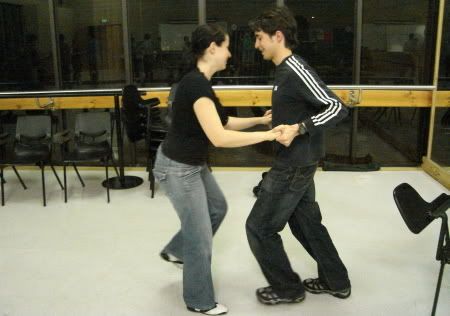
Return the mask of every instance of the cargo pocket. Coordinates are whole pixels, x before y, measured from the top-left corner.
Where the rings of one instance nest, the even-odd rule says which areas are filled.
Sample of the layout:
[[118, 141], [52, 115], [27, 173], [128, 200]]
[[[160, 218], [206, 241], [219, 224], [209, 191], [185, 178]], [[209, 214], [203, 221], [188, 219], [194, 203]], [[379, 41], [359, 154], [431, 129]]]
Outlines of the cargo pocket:
[[161, 182], [165, 180], [167, 175], [165, 172], [162, 172], [158, 170], [153, 170], [153, 174], [155, 178], [158, 182]]
[[294, 176], [289, 186], [290, 191], [298, 192], [306, 190], [311, 184], [317, 167], [314, 165], [315, 166], [301, 167], [297, 168]]
[[261, 188], [267, 192], [274, 193], [281, 193], [287, 191], [289, 186], [290, 181], [293, 176], [291, 173], [290, 167], [284, 169], [272, 168], [264, 178], [262, 182]]

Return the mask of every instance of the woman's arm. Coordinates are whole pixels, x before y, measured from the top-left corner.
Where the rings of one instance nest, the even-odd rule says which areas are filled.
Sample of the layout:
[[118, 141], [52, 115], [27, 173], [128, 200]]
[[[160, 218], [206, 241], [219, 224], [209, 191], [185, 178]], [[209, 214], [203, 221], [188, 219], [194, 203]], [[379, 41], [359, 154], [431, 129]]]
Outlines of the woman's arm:
[[249, 128], [259, 124], [264, 125], [268, 125], [272, 122], [272, 117], [271, 110], [269, 110], [265, 112], [264, 116], [260, 117], [241, 118], [237, 117], [229, 117], [228, 123], [224, 126], [225, 129], [230, 130], [240, 130]]
[[223, 127], [213, 101], [207, 97], [203, 97], [194, 102], [194, 111], [201, 126], [208, 138], [215, 147], [239, 147], [258, 143], [264, 141], [272, 141], [282, 133], [271, 130], [260, 132], [241, 132], [232, 130], [228, 130]]

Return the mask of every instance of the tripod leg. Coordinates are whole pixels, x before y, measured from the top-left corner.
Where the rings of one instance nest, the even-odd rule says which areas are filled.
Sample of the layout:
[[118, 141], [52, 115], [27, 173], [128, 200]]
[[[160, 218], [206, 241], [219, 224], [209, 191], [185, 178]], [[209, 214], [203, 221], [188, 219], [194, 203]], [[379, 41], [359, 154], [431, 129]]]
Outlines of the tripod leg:
[[42, 186], [43, 202], [44, 208], [46, 205], [46, 198], [45, 181], [45, 174], [44, 170], [45, 166], [43, 162], [41, 162], [40, 166], [41, 170]]
[[434, 316], [436, 311], [438, 301], [440, 290], [444, 268], [446, 263], [444, 259], [441, 260], [441, 265], [439, 275], [437, 284], [436, 289], [433, 306], [431, 315]]
[[1, 185], [0, 183], [1, 187], [1, 201], [3, 207], [5, 205], [4, 196], [4, 182], [3, 180], [4, 176], [4, 172], [3, 174], [4, 169], [2, 165], [0, 168], [0, 174], [1, 180], [0, 178]]
[[63, 170], [64, 186], [64, 200], [66, 204], [67, 202], [67, 181], [66, 168], [66, 164], [64, 164], [63, 166]]
[[109, 157], [105, 157], [104, 163], [105, 165], [106, 182], [107, 183], [106, 187], [107, 191], [107, 203], [110, 203], [110, 195], [109, 186], [108, 179], [109, 181], [108, 169], [109, 161]]

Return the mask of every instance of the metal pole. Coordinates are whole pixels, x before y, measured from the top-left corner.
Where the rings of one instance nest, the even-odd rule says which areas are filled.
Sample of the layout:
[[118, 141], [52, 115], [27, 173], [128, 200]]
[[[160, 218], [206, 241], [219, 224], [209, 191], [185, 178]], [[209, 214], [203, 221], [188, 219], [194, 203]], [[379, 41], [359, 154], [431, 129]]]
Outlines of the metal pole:
[[55, 12], [54, 0], [48, 0], [49, 6], [50, 31], [51, 39], [52, 54], [53, 64], [53, 69], [56, 89], [60, 90], [62, 87], [61, 71], [60, 67], [59, 58], [60, 54], [57, 43], [59, 42], [59, 39], [57, 38]]
[[[355, 30], [356, 35], [354, 41], [354, 55], [353, 72], [354, 84], [358, 86], [360, 82], [361, 58], [362, 32], [362, 20], [363, 0], [356, 0], [355, 5]], [[355, 160], [357, 149], [358, 108], [356, 105], [355, 107], [350, 110], [352, 114], [352, 118], [350, 138], [349, 153], [349, 157], [351, 164], [355, 163]], [[359, 93], [362, 93], [361, 89]]]
[[124, 58], [125, 70], [124, 68], [125, 74], [125, 79], [127, 84], [130, 84], [132, 80], [131, 72], [132, 70], [130, 56], [130, 40], [128, 28], [128, 0], [122, 0], [122, 20], [123, 42]]
[[119, 177], [121, 181], [122, 186], [124, 185], [123, 181], [124, 177], [124, 161], [123, 142], [121, 126], [121, 119], [120, 106], [119, 97], [117, 94], [114, 98], [115, 119], [117, 135], [118, 152], [119, 168]]
[[440, 0], [439, 7], [439, 11], [437, 27], [436, 43], [434, 65], [433, 84], [434, 88], [432, 92], [432, 104], [430, 118], [430, 123], [428, 143], [427, 154], [427, 158], [431, 159], [432, 148], [433, 140], [434, 126], [436, 107], [437, 88], [439, 76], [439, 66], [441, 49], [442, 35], [443, 23], [443, 19], [445, 7], [445, 0]]
[[206, 22], [206, 0], [199, 0], [198, 3], [198, 19], [199, 25], [205, 24]]

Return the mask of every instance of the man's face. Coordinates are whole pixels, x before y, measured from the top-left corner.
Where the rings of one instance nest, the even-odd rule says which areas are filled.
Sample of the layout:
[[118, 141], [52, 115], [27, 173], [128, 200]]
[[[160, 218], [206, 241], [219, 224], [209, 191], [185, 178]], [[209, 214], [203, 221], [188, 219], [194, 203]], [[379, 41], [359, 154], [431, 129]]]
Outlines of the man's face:
[[262, 55], [264, 60], [272, 60], [274, 56], [274, 53], [276, 49], [276, 42], [274, 38], [276, 36], [270, 36], [269, 34], [262, 31], [256, 31], [255, 34], [255, 48], [259, 50], [260, 51]]

